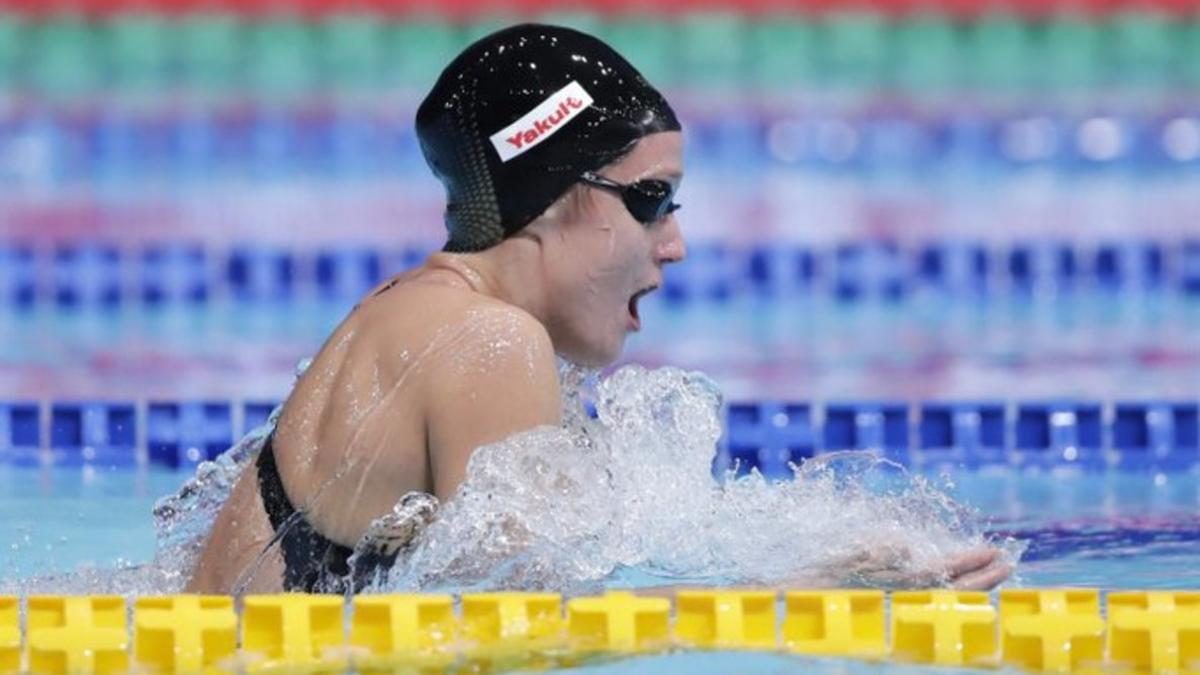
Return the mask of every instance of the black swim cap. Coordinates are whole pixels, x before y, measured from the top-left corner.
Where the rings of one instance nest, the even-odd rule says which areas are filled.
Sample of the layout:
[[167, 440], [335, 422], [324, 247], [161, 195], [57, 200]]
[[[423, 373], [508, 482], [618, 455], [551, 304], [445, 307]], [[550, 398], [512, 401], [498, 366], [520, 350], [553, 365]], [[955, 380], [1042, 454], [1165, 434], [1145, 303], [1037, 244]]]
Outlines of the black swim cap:
[[425, 159], [447, 191], [445, 223], [450, 235], [444, 250], [458, 252], [477, 251], [491, 247], [537, 218], [587, 171], [595, 171], [629, 153], [640, 138], [656, 132], [680, 130], [680, 124], [667, 102], [630, 63], [599, 39], [569, 28], [525, 23], [499, 31], [472, 44], [448, 65], [417, 111], [416, 130]]

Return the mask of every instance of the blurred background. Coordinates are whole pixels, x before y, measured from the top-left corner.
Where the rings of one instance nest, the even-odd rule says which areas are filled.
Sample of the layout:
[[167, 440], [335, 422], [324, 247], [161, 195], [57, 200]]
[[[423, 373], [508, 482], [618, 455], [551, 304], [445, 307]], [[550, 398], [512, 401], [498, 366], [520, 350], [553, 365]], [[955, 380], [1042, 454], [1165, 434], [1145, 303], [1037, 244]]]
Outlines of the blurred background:
[[[287, 394], [297, 362], [311, 354], [367, 288], [441, 246], [443, 194], [421, 158], [412, 127], [416, 106], [448, 60], [473, 39], [514, 21], [537, 20], [575, 26], [610, 41], [669, 96], [684, 122], [688, 153], [680, 216], [692, 255], [644, 311], [646, 329], [629, 342], [626, 361], [702, 369], [733, 399], [1130, 398], [1195, 398], [1200, 377], [1200, 8], [1190, 0], [1054, 2], [644, 0], [446, 2], [9, 0], [0, 3], [0, 399], [38, 405], [47, 401], [231, 401], [265, 407]], [[29, 421], [15, 412], [2, 418], [13, 428]]]

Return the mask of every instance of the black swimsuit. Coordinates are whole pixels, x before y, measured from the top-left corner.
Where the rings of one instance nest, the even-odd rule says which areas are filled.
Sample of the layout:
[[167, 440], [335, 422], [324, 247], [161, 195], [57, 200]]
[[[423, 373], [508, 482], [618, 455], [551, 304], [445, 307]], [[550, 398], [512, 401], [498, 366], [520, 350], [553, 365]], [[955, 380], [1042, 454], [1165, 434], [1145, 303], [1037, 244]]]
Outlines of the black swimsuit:
[[287, 495], [276, 465], [271, 435], [266, 441], [257, 459], [258, 482], [263, 505], [276, 536], [273, 541], [279, 542], [285, 565], [283, 587], [288, 591], [341, 593], [361, 591], [378, 573], [385, 572], [393, 566], [399, 552], [399, 546], [390, 550], [368, 546], [361, 550], [352, 570], [349, 560], [355, 550], [334, 542], [318, 532], [304, 516], [303, 512], [297, 510]]
[[[271, 543], [279, 542], [285, 565], [283, 587], [289, 591], [343, 593], [361, 591], [366, 585], [392, 568], [400, 552], [407, 549], [421, 529], [433, 519], [439, 505], [437, 498], [425, 492], [411, 492], [403, 496], [393, 511], [374, 520], [364, 536], [352, 569], [350, 559], [356, 550], [332, 541], [316, 530], [306, 518], [303, 511], [298, 511], [288, 496], [279, 474], [274, 454], [272, 433], [265, 441], [257, 459], [258, 482], [263, 505], [275, 535]], [[373, 298], [395, 287], [399, 281], [398, 276], [373, 293]]]

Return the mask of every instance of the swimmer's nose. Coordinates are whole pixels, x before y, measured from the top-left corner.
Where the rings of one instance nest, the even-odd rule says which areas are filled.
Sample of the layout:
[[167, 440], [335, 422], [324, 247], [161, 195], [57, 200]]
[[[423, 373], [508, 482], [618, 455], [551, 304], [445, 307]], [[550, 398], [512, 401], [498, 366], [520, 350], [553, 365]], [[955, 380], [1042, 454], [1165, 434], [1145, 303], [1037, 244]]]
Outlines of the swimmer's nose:
[[655, 258], [656, 262], [660, 264], [681, 262], [686, 256], [686, 246], [677, 221], [675, 217], [671, 215], [660, 231], [660, 237], [656, 245]]

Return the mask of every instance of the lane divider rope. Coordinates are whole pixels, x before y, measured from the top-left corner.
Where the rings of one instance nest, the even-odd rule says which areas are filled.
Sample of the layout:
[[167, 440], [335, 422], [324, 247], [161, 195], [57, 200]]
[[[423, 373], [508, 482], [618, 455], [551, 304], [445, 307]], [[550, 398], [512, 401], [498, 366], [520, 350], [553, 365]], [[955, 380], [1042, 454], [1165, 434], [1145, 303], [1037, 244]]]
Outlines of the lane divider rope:
[[1165, 673], [1200, 672], [1200, 591], [1118, 591], [1102, 596], [1097, 589], [1004, 589], [994, 602], [989, 593], [945, 590], [896, 591], [859, 590], [755, 590], [713, 588], [678, 590], [672, 598], [643, 596], [625, 591], [565, 599], [556, 593], [507, 593], [360, 595], [349, 601], [334, 595], [286, 594], [245, 596], [239, 608], [233, 597], [182, 595], [134, 598], [131, 613], [123, 596], [29, 596], [22, 607], [19, 597], [0, 597], [0, 672], [76, 673], [185, 672], [415, 668], [436, 671], [460, 665], [498, 669], [570, 666], [601, 658], [691, 650], [731, 650], [973, 667], [1009, 667], [1056, 672], [1124, 668]]

